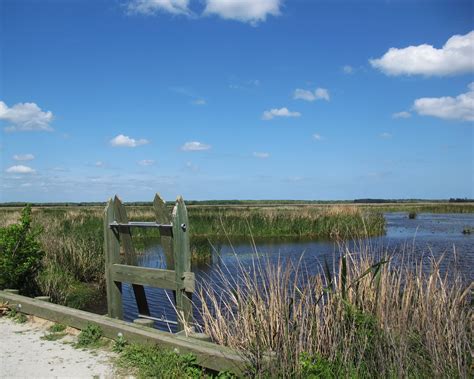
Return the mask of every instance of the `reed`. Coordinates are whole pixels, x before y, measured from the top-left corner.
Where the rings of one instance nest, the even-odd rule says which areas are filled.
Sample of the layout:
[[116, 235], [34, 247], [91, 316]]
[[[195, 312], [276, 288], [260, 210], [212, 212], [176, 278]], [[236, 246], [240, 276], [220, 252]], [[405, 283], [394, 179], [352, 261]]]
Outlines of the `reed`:
[[382, 251], [378, 252], [366, 246], [361, 246], [355, 251], [342, 250], [342, 254], [332, 267], [321, 265], [321, 274], [312, 277], [300, 263], [282, 262], [272, 263], [265, 259], [256, 257], [249, 268], [238, 262], [238, 278], [222, 268], [219, 278], [212, 282], [204, 280], [198, 292], [203, 329], [215, 342], [237, 349], [248, 360], [248, 375], [262, 377], [468, 377], [470, 372], [472, 344], [469, 325], [472, 316], [469, 301], [472, 285], [466, 286], [459, 275], [452, 271], [443, 275], [440, 271], [440, 261], [430, 257], [429, 262], [417, 260], [407, 254], [393, 257]]

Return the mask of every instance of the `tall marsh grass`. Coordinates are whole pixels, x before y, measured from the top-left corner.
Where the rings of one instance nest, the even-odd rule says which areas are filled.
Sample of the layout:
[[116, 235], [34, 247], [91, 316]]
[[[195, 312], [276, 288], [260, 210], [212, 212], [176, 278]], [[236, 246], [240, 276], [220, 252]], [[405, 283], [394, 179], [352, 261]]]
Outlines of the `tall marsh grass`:
[[428, 265], [407, 255], [392, 257], [387, 254], [374, 252], [369, 247], [359, 247], [356, 252], [343, 249], [342, 256], [332, 265], [321, 265], [321, 274], [311, 276], [300, 263], [282, 262], [272, 263], [264, 258], [256, 258], [250, 267], [238, 263], [238, 276], [222, 269], [218, 280], [201, 283], [198, 295], [204, 331], [216, 342], [236, 349], [247, 359], [250, 376], [262, 377], [468, 377], [471, 372], [472, 332], [470, 328], [472, 313], [469, 303], [473, 286], [464, 284], [459, 274], [450, 271], [449, 275], [440, 273], [440, 261], [431, 258]]

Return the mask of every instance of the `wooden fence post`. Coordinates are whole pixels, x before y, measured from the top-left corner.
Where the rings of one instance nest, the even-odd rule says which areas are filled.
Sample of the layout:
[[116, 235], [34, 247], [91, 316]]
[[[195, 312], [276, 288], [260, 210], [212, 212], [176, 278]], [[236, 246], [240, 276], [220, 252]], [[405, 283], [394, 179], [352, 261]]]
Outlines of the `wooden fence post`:
[[[125, 263], [128, 265], [137, 266], [138, 262], [136, 254], [133, 246], [130, 228], [118, 228], [119, 234], [119, 239], [122, 245], [125, 257]], [[142, 285], [136, 284], [132, 284], [139, 314], [150, 316], [149, 308], [144, 288]], [[125, 207], [117, 196], [115, 196], [114, 201], [115, 221], [118, 223], [127, 223], [129, 222]]]
[[176, 296], [176, 306], [178, 314], [178, 331], [183, 330], [185, 325], [191, 321], [192, 317], [192, 293], [185, 291], [184, 286], [185, 273], [191, 273], [191, 259], [189, 241], [189, 226], [187, 210], [183, 199], [180, 195], [177, 199], [176, 204], [173, 210], [172, 215], [173, 249], [177, 287]]
[[120, 246], [118, 237], [110, 227], [109, 229], [109, 224], [115, 221], [114, 210], [114, 204], [112, 199], [110, 199], [107, 204], [104, 214], [104, 239], [105, 261], [106, 286], [107, 294], [108, 316], [112, 318], [123, 319], [122, 296], [122, 283], [114, 282], [111, 275], [111, 268], [113, 264], [120, 263]]

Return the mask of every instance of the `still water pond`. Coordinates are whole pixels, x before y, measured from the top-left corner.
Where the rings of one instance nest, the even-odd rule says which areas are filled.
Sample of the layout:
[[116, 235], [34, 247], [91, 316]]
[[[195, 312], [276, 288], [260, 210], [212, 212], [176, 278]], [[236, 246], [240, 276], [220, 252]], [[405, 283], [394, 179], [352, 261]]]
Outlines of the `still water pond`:
[[[468, 282], [474, 280], [474, 234], [462, 234], [464, 228], [474, 229], [474, 214], [418, 214], [416, 219], [409, 219], [406, 213], [385, 213], [386, 223], [386, 235], [369, 239], [363, 243], [372, 245], [374, 251], [383, 251], [397, 252], [402, 251], [414, 253], [418, 258], [432, 253], [436, 257], [445, 254], [442, 269], [446, 268], [448, 264], [455, 264]], [[301, 259], [302, 264], [312, 273], [316, 273], [325, 259], [332, 263], [333, 257], [339, 253], [339, 247], [334, 242], [322, 241], [268, 241], [256, 242], [257, 251], [275, 262], [279, 259], [283, 261], [291, 260], [296, 263]], [[222, 268], [228, 270], [230, 275], [236, 273], [236, 263], [250, 264], [255, 256], [255, 250], [250, 241], [218, 245], [219, 254], [214, 253], [210, 264], [193, 267], [197, 280], [217, 278], [217, 272]], [[153, 288], [145, 288], [151, 311], [153, 317], [175, 320], [174, 312], [170, 300], [172, 296], [172, 292]], [[166, 268], [161, 246], [159, 244], [150, 246], [140, 258], [140, 265], [155, 268]], [[124, 311], [124, 318], [130, 321], [137, 317], [137, 310], [132, 288], [124, 283], [123, 291]], [[174, 331], [174, 325], [156, 321], [155, 327], [165, 330], [169, 328]]]

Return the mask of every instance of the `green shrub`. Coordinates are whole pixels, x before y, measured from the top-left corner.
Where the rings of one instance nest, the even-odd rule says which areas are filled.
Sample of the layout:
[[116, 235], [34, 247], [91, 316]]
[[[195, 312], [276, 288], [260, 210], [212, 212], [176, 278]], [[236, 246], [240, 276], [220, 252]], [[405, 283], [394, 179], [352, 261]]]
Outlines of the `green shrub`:
[[30, 295], [36, 292], [35, 278], [36, 274], [40, 267], [43, 252], [37, 239], [40, 232], [39, 229], [35, 230], [31, 229], [31, 207], [27, 206], [22, 211], [19, 223], [0, 228], [0, 289], [9, 288], [14, 288], [18, 289], [23, 293]]

